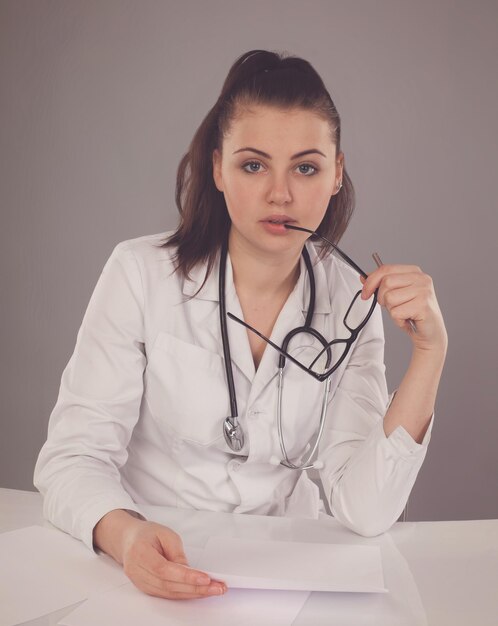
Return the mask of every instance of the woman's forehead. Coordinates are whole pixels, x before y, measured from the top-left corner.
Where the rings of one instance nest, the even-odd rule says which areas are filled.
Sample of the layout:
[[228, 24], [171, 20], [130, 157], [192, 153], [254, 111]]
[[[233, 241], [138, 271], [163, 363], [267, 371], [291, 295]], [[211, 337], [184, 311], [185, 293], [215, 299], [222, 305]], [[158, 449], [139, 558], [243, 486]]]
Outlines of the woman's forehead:
[[318, 142], [329, 147], [331, 143], [330, 126], [327, 120], [313, 111], [300, 108], [283, 109], [275, 106], [257, 105], [251, 105], [244, 108], [240, 107], [231, 123], [225, 138], [225, 142], [232, 144], [240, 142], [245, 143], [250, 140], [257, 140], [270, 142], [274, 140], [294, 142]]
[[328, 123], [326, 119], [313, 110], [295, 106], [291, 107], [281, 107], [276, 105], [253, 103], [240, 103], [235, 106], [232, 117], [232, 123], [251, 122], [252, 123], [263, 120], [269, 120], [273, 121], [278, 120], [302, 119], [310, 122], [317, 121]]

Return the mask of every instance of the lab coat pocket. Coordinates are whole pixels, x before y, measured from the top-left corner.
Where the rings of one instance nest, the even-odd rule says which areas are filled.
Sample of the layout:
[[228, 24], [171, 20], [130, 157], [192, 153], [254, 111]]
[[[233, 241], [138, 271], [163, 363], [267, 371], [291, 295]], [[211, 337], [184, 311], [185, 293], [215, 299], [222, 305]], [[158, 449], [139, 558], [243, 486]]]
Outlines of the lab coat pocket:
[[155, 419], [179, 438], [204, 446], [223, 440], [222, 425], [229, 411], [229, 400], [225, 380], [224, 364], [221, 356], [196, 345], [191, 344], [165, 332], [160, 332], [148, 357], [145, 386], [145, 398]]

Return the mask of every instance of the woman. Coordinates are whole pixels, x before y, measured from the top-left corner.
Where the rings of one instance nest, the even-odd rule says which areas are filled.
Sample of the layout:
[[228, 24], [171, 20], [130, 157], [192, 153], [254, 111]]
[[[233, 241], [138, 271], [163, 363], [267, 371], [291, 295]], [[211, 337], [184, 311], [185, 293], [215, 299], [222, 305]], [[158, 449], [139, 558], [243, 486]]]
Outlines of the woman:
[[[447, 336], [430, 277], [414, 266], [383, 265], [367, 276], [349, 260], [329, 254], [347, 227], [354, 205], [354, 193], [340, 147], [340, 117], [322, 81], [308, 61], [257, 50], [242, 55], [232, 66], [216, 104], [204, 119], [179, 167], [176, 200], [182, 218], [175, 233], [148, 236], [120, 243], [108, 260], [87, 309], [72, 358], [63, 374], [58, 400], [50, 419], [48, 440], [41, 451], [35, 471], [35, 484], [45, 497], [45, 515], [59, 527], [116, 558], [135, 585], [149, 594], [171, 598], [192, 598], [225, 592], [226, 585], [188, 567], [180, 537], [169, 528], [145, 520], [139, 509], [141, 503], [233, 512], [317, 517], [322, 505], [317, 488], [302, 468], [312, 465], [317, 431], [322, 430], [316, 464], [330, 508], [335, 518], [356, 532], [369, 537], [386, 531], [402, 512], [427, 450], [436, 394], [446, 352]], [[384, 374], [382, 318], [375, 297], [412, 341], [412, 359], [394, 399], [388, 398]], [[287, 334], [296, 328], [303, 330], [288, 341], [282, 357], [278, 352]], [[308, 231], [323, 237], [315, 248]]]

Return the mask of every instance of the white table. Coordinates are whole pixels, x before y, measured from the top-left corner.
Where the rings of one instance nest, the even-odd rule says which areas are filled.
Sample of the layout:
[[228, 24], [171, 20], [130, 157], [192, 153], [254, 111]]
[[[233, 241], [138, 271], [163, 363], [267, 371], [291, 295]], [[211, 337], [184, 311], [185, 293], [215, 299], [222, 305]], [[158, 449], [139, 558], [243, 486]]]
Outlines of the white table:
[[[498, 520], [477, 521], [433, 522], [412, 522], [396, 523], [388, 534], [413, 576], [416, 595], [420, 596], [429, 626], [496, 626], [498, 622]], [[169, 525], [179, 532], [186, 543], [193, 545], [200, 544], [210, 535], [242, 536], [246, 538], [325, 542], [344, 539], [346, 534], [352, 543], [386, 541], [386, 537], [363, 539], [346, 530], [330, 517], [317, 520], [295, 519], [189, 511], [148, 506], [146, 511], [150, 518]], [[0, 489], [0, 533], [35, 524], [48, 526], [47, 522], [43, 520], [41, 496], [37, 493], [4, 489]], [[329, 626], [335, 623], [327, 606], [328, 594], [312, 593], [294, 626]], [[26, 623], [32, 626], [53, 625], [72, 609], [67, 608]], [[390, 581], [386, 571], [386, 584], [390, 587]]]

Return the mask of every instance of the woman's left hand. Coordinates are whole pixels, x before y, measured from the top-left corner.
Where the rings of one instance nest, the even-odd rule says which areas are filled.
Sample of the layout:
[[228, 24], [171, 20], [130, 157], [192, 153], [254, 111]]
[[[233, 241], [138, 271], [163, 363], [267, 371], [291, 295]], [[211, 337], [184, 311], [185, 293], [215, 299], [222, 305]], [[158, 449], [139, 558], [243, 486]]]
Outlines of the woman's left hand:
[[[368, 299], [378, 287], [378, 301], [380, 305], [386, 307], [395, 324], [407, 332], [411, 339], [415, 349], [423, 350], [440, 351], [445, 354], [447, 346], [447, 334], [441, 311], [439, 307], [434, 289], [432, 278], [423, 272], [418, 266], [408, 265], [383, 265], [370, 274], [367, 279], [361, 278], [363, 285], [362, 298]], [[414, 320], [417, 330], [415, 334], [410, 326], [408, 319]]]

